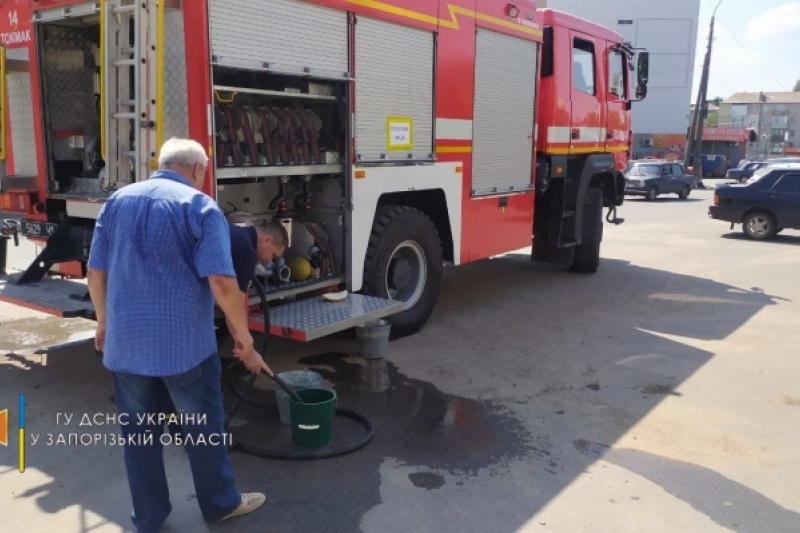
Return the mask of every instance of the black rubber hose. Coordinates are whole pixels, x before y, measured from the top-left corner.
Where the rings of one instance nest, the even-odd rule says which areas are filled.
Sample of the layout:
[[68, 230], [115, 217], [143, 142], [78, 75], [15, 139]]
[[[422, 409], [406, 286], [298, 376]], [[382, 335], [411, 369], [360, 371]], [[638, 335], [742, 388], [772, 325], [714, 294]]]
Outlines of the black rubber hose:
[[[289, 460], [304, 460], [336, 457], [354, 452], [362, 448], [371, 441], [375, 433], [374, 428], [367, 418], [355, 411], [340, 408], [335, 410], [336, 415], [351, 419], [362, 425], [366, 431], [363, 438], [344, 448], [331, 450], [316, 450], [312, 449], [288, 453], [254, 445], [243, 441], [234, 441], [232, 449], [253, 455], [271, 458]], [[227, 383], [237, 400], [237, 409], [243, 402], [272, 412], [278, 412], [276, 406], [255, 401], [247, 397], [256, 376], [248, 376], [245, 386], [242, 390], [237, 389], [230, 374], [227, 375]], [[231, 418], [235, 411], [231, 410]]]
[[[375, 434], [374, 428], [367, 418], [355, 411], [339, 408], [334, 411], [336, 415], [352, 419], [362, 425], [366, 431], [364, 437], [350, 445], [340, 449], [327, 450], [311, 449], [288, 453], [251, 444], [244, 441], [234, 441], [230, 449], [257, 456], [285, 460], [307, 460], [338, 457], [354, 452], [364, 447], [371, 441]], [[226, 376], [226, 381], [235, 399], [233, 404], [226, 417], [225, 428], [227, 432], [232, 434], [229, 428], [230, 422], [243, 402], [264, 409], [277, 412], [277, 407], [247, 398], [258, 375], [252, 374], [247, 377], [244, 389], [240, 390], [236, 387], [229, 372]], [[268, 301], [263, 287], [258, 279], [254, 277], [253, 282], [261, 300], [264, 319], [264, 333], [261, 348], [262, 357], [267, 353], [270, 324]]]

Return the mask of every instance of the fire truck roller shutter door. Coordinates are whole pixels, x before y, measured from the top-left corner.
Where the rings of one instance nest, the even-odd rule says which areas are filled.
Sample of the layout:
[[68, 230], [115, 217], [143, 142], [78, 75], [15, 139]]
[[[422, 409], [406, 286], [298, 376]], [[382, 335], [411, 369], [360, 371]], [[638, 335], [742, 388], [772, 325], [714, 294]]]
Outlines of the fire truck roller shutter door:
[[[29, 69], [21, 70], [7, 71], [6, 85], [8, 108], [8, 118], [11, 136], [7, 141], [7, 151], [11, 152], [14, 168], [6, 170], [18, 176], [36, 176], [38, 172], [36, 153], [36, 142], [34, 132], [31, 77], [30, 79]], [[6, 55], [7, 61], [29, 62], [28, 48], [7, 49]]]
[[358, 73], [356, 83], [356, 152], [362, 161], [372, 161], [386, 158], [392, 160], [407, 160], [411, 155], [415, 159], [429, 160], [433, 151], [433, 108], [434, 88], [433, 77], [434, 35], [430, 32], [359, 16], [356, 28], [355, 64]]
[[251, 0], [212, 0], [210, 4], [211, 38], [212, 53], [218, 64], [236, 67], [248, 67], [260, 70], [266, 69], [292, 74], [306, 74], [305, 68], [313, 75], [340, 79], [349, 77], [348, 46], [348, 17], [346, 11], [331, 9], [296, 0], [270, 0], [266, 2], [255, 2]]
[[164, 105], [162, 129], [162, 135], [164, 140], [174, 137], [185, 138], [189, 136], [188, 103], [186, 72], [186, 59], [183, 3], [173, 2], [167, 2], [165, 14], [164, 49]]
[[533, 151], [534, 105], [536, 95], [537, 43], [480, 28], [477, 33], [474, 127], [472, 191], [474, 196], [531, 190], [532, 185], [531, 155]]

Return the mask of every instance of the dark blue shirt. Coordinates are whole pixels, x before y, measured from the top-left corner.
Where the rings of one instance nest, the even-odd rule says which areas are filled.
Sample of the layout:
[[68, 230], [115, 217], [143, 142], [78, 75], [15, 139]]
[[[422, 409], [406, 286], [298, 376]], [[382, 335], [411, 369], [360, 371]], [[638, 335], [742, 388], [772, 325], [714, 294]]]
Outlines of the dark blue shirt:
[[228, 225], [221, 210], [210, 197], [195, 189], [180, 174], [159, 170], [147, 181], [126, 186], [111, 196], [102, 208], [95, 228], [88, 264], [89, 268], [105, 271], [107, 276], [107, 329], [103, 363], [109, 370], [149, 376], [167, 376], [186, 372], [217, 351], [213, 323], [214, 300], [207, 277], [213, 275], [234, 276]]
[[233, 267], [235, 271], [239, 288], [242, 292], [246, 292], [255, 273], [257, 262], [256, 249], [257, 251], [257, 233], [255, 227], [241, 227], [230, 223], [230, 236]]

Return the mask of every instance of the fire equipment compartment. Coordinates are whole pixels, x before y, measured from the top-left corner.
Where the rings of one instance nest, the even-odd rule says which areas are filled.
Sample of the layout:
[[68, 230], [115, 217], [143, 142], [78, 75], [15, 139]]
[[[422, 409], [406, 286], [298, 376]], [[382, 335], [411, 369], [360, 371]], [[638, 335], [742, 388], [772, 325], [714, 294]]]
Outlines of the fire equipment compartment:
[[[347, 127], [348, 105], [347, 82], [343, 81], [276, 73], [263, 69], [244, 69], [214, 64], [212, 72], [214, 103], [212, 120], [215, 140], [214, 160], [217, 201], [224, 210], [249, 212], [257, 221], [277, 221], [285, 227], [291, 239], [284, 257], [270, 264], [260, 266], [259, 273], [270, 299], [294, 297], [344, 282], [344, 210], [348, 187], [345, 177], [345, 163], [348, 159]], [[251, 302], [255, 302], [257, 295], [251, 292]]]
[[93, 14], [84, 17], [70, 18], [40, 23], [37, 28], [44, 124], [44, 143], [48, 164], [48, 188], [51, 193], [67, 196], [84, 196], [101, 197], [107, 194], [101, 190], [98, 177], [104, 165], [100, 153], [100, 57], [99, 52], [100, 32], [99, 15]]
[[[216, 176], [218, 180], [247, 177], [260, 177], [290, 175], [335, 174], [343, 172], [343, 154], [345, 147], [345, 131], [342, 118], [345, 111], [345, 88], [339, 83], [272, 74], [268, 72], [227, 68], [216, 66], [214, 70], [214, 127], [216, 142]], [[234, 167], [249, 167], [248, 171], [230, 171]]]

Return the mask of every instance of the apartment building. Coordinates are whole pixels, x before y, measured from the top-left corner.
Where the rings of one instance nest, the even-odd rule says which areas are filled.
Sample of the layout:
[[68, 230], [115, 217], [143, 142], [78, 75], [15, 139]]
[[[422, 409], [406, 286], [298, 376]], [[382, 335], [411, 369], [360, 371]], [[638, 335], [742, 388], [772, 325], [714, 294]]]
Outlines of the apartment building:
[[718, 120], [720, 127], [755, 129], [758, 135], [757, 141], [746, 143], [746, 157], [753, 159], [762, 159], [787, 155], [795, 156], [800, 154], [800, 92], [743, 92], [734, 94], [720, 105]]

